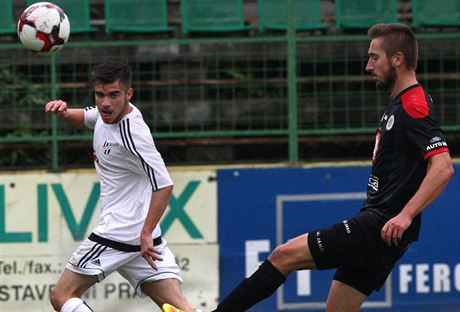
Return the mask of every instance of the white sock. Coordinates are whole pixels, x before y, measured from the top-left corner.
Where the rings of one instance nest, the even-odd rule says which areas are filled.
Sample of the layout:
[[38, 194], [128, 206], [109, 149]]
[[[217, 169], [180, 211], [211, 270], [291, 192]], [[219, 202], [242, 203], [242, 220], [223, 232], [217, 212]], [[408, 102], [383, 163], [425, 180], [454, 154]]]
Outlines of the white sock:
[[72, 298], [65, 302], [60, 311], [61, 312], [93, 312], [85, 302], [80, 298]]

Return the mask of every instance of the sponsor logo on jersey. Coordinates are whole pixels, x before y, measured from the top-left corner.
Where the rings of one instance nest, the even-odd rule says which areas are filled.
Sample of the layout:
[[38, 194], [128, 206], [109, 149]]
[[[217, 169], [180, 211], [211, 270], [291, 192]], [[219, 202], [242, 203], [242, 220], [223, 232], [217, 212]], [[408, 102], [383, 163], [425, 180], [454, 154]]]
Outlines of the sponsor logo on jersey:
[[343, 220], [342, 223], [344, 224], [347, 234], [351, 234], [351, 230], [347, 220]]
[[89, 262], [92, 264], [93, 264], [97, 266], [101, 266], [100, 260], [99, 259], [95, 259]]
[[434, 136], [431, 140], [430, 138], [430, 143], [435, 143], [441, 141], [441, 138], [437, 136], [435, 138]]
[[317, 231], [316, 233], [316, 237], [318, 245], [319, 248], [322, 253], [326, 250], [325, 249], [322, 243], [321, 235], [320, 231]]
[[388, 120], [386, 124], [386, 129], [387, 131], [392, 129], [392, 128], [394, 124], [394, 115], [391, 115]]
[[379, 178], [373, 175], [370, 175], [368, 183], [368, 187], [372, 188], [376, 193], [378, 190], [379, 182]]
[[426, 151], [428, 151], [442, 147], [447, 147], [447, 143], [443, 141], [444, 142], [439, 142], [432, 144], [431, 144], [426, 147]]

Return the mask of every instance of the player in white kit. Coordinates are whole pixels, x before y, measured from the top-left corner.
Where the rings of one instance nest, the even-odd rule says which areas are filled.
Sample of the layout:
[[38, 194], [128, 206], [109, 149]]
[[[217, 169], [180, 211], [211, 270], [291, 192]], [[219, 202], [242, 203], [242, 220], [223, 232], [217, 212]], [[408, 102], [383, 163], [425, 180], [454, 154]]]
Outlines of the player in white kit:
[[94, 67], [92, 74], [96, 106], [83, 109], [70, 109], [63, 100], [49, 101], [45, 106], [45, 112], [52, 112], [72, 125], [81, 128], [94, 129], [93, 144], [94, 163], [100, 182], [100, 221], [88, 238], [83, 241], [71, 257], [50, 298], [51, 304], [56, 311], [69, 312], [83, 312], [92, 311], [86, 303], [80, 298], [86, 290], [116, 270], [141, 294], [147, 294], [160, 308], [166, 301], [186, 311], [193, 311], [192, 307], [182, 293], [180, 283], [179, 268], [172, 253], [161, 235], [159, 221], [165, 210], [173, 188], [173, 184], [160, 153], [156, 149], [150, 130], [145, 122], [141, 113], [130, 101], [133, 95], [131, 84], [131, 70], [127, 63], [103, 63]]

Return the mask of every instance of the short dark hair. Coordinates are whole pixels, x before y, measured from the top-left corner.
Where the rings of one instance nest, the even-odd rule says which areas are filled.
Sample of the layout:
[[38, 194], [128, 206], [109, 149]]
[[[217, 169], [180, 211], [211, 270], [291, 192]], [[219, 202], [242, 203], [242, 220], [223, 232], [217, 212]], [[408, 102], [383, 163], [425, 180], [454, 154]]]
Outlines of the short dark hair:
[[99, 83], [107, 84], [115, 82], [116, 80], [120, 80], [120, 81], [127, 89], [131, 87], [132, 75], [130, 65], [126, 62], [104, 62], [94, 66], [92, 72], [92, 78], [94, 84]]
[[373, 26], [368, 30], [368, 36], [372, 39], [383, 37], [387, 37], [387, 40], [382, 41], [382, 46], [388, 57], [392, 57], [395, 53], [400, 52], [404, 54], [407, 68], [415, 70], [417, 68], [418, 52], [418, 44], [414, 34], [409, 26], [401, 23], [395, 23], [385, 24], [381, 23]]

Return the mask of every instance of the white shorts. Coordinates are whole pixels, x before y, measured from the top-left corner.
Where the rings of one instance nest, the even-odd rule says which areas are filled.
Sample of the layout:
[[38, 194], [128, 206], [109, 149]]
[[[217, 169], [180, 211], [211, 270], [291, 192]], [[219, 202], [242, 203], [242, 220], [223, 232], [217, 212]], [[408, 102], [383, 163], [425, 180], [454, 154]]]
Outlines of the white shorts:
[[[99, 282], [115, 271], [118, 271], [121, 275], [129, 281], [139, 295], [144, 295], [140, 288], [141, 283], [173, 278], [183, 282], [179, 274], [179, 268], [175, 261], [174, 255], [170, 250], [165, 240], [161, 238], [155, 240], [162, 242], [154, 247], [160, 251], [163, 261], [154, 261], [158, 269], [154, 270], [146, 260], [141, 255], [139, 251], [126, 252], [108, 246], [103, 242], [96, 242], [89, 239], [84, 239], [81, 243], [68, 262], [66, 268], [74, 272], [85, 275], [97, 275]], [[116, 244], [120, 243], [108, 241]]]

